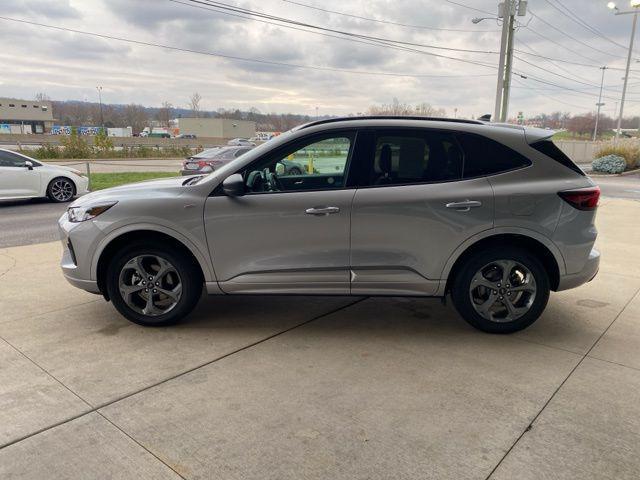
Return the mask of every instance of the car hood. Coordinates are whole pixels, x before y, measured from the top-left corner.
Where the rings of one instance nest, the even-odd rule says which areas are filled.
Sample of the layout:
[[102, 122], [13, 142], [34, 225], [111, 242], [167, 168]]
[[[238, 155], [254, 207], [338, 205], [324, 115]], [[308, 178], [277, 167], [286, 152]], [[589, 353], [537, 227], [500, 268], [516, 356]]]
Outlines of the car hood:
[[148, 180], [110, 188], [93, 192], [79, 198], [70, 206], [81, 206], [106, 201], [119, 201], [133, 198], [146, 197], [144, 198], [156, 197], [160, 198], [169, 195], [175, 197], [181, 195], [185, 190], [183, 183], [189, 179], [184, 177], [172, 177], [155, 180]]
[[78, 173], [78, 172], [82, 173], [82, 171], [76, 168], [71, 167], [67, 166], [58, 165], [54, 164], [42, 163], [42, 168], [56, 170], [61, 170], [73, 173]]

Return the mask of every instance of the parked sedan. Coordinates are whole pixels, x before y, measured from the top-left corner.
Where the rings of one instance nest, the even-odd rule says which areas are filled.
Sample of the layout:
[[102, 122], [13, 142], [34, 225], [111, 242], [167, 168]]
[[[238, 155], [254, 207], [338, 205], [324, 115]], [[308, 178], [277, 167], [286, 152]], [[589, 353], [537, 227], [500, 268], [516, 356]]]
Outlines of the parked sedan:
[[41, 162], [22, 154], [4, 149], [0, 149], [0, 200], [9, 200], [46, 197], [55, 202], [67, 202], [71, 200], [77, 195], [88, 192], [88, 179], [85, 174], [77, 170], [63, 166], [51, 165]]
[[181, 171], [181, 175], [187, 175], [208, 174], [228, 163], [232, 160], [239, 157], [253, 148], [251, 147], [226, 146], [228, 147], [216, 147], [205, 150], [191, 157], [188, 157], [183, 163], [183, 167]]

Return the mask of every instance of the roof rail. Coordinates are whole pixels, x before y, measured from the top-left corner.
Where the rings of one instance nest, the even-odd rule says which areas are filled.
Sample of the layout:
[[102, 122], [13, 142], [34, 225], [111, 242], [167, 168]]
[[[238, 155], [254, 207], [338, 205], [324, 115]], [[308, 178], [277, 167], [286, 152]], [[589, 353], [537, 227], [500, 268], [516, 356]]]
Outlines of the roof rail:
[[467, 119], [459, 119], [439, 117], [407, 116], [380, 115], [378, 116], [363, 116], [341, 117], [319, 120], [307, 123], [294, 128], [293, 130], [300, 130], [318, 125], [346, 121], [369, 120], [410, 120], [433, 121], [457, 123], [476, 124], [484, 124], [480, 121]]

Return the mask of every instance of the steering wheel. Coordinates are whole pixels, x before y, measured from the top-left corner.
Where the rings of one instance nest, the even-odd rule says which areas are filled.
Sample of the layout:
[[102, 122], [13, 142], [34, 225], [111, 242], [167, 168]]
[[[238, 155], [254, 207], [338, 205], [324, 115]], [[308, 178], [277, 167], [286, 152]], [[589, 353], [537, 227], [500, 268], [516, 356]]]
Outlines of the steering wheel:
[[276, 173], [272, 172], [266, 167], [263, 171], [263, 178], [265, 179], [265, 183], [267, 187], [268, 191], [282, 191], [282, 186], [278, 178]]

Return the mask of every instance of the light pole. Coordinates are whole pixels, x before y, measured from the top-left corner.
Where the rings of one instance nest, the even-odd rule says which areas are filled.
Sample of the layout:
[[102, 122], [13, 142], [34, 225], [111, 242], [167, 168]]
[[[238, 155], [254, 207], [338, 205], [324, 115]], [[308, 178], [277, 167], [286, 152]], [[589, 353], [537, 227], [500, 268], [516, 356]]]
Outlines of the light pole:
[[599, 94], [598, 101], [596, 105], [597, 107], [597, 112], [595, 122], [595, 126], [593, 136], [593, 140], [595, 143], [597, 135], [598, 127], [600, 112], [601, 107], [605, 105], [602, 101], [602, 95], [604, 80], [604, 76], [607, 68], [608, 67], [604, 66], [599, 68], [602, 70], [602, 76]]
[[617, 124], [615, 139], [617, 141], [620, 135], [623, 113], [630, 67], [633, 49], [634, 40], [637, 23], [638, 11], [638, 7], [640, 7], [640, 0], [630, 0], [630, 6], [634, 9], [630, 11], [619, 11], [615, 3], [611, 2], [608, 3], [607, 7], [615, 11], [615, 15], [633, 14], [633, 21], [630, 42], [627, 59], [622, 95], [621, 97], [619, 114]]
[[101, 98], [102, 86], [97, 86], [96, 88], [98, 92], [99, 96], [100, 119], [100, 121], [102, 130], [104, 130], [104, 126], [103, 111], [102, 102]]
[[[498, 5], [498, 18], [501, 18], [503, 22], [502, 26], [501, 43], [498, 70], [495, 105], [493, 119], [497, 122], [505, 122], [508, 117], [509, 98], [510, 94], [511, 74], [513, 59], [513, 53], [515, 26], [515, 16], [526, 16], [527, 1], [523, 0], [505, 0]], [[473, 18], [472, 23], [477, 24], [483, 20], [493, 18], [491, 17]]]

